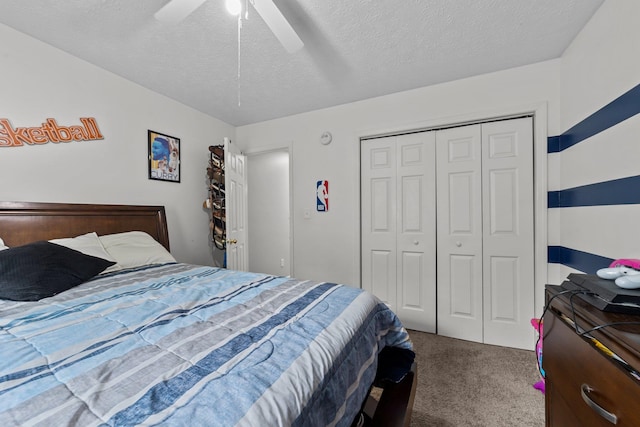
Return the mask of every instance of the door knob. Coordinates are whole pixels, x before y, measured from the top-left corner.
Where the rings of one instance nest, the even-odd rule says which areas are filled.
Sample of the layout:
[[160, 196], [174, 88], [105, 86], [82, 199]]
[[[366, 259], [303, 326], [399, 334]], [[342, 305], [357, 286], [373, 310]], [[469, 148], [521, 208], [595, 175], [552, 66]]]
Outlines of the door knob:
[[237, 239], [229, 239], [225, 241], [229, 244], [235, 244], [237, 243]]
[[418, 240], [414, 240], [413, 243], [415, 245], [419, 245], [419, 241]]
[[461, 247], [462, 245], [463, 244], [459, 241], [456, 241], [455, 245], [458, 247]]

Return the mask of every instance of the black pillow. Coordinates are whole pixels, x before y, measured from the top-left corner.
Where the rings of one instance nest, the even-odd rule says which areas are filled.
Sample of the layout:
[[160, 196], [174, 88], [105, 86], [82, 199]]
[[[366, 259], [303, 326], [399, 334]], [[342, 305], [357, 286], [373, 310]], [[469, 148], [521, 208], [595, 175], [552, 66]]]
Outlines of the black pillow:
[[62, 292], [78, 285], [95, 276], [115, 263], [104, 259], [84, 254], [78, 251], [59, 245], [45, 241], [41, 241], [0, 251], [0, 299], [5, 299], [17, 301], [36, 301]]

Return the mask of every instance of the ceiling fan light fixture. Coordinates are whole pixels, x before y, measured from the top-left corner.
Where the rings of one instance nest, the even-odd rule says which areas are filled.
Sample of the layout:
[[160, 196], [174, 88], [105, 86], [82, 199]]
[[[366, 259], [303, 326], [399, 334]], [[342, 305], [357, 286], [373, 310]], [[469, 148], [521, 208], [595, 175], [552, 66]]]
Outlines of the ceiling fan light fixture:
[[225, 3], [226, 8], [229, 13], [234, 16], [238, 16], [242, 11], [242, 4], [240, 0], [226, 0]]
[[[304, 44], [294, 29], [274, 3], [273, 0], [225, 0], [226, 6], [229, 13], [235, 16], [240, 16], [244, 9], [245, 14], [244, 19], [248, 18], [247, 14], [249, 9], [248, 4], [252, 4], [260, 16], [283, 46], [287, 52], [294, 53], [302, 48]], [[163, 7], [153, 15], [159, 21], [171, 24], [176, 24], [181, 21], [203, 4], [207, 0], [168, 0]], [[240, 29], [242, 19], [241, 17], [237, 23]]]

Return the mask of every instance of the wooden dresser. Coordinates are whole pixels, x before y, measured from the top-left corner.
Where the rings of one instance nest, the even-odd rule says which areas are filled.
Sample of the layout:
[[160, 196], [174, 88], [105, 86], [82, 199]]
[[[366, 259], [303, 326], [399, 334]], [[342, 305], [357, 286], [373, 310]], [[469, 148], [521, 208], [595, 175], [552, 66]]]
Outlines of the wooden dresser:
[[[612, 426], [640, 426], [640, 325], [610, 326], [588, 333], [593, 339], [580, 336], [573, 325], [574, 319], [582, 331], [613, 322], [640, 322], [640, 316], [603, 312], [574, 295], [568, 294], [556, 295], [564, 290], [558, 286], [547, 285], [546, 290], [546, 300], [549, 305], [544, 317], [543, 366], [546, 376], [546, 425], [555, 427]], [[607, 348], [626, 362], [628, 367], [607, 355]], [[635, 374], [629, 370], [637, 370]]]

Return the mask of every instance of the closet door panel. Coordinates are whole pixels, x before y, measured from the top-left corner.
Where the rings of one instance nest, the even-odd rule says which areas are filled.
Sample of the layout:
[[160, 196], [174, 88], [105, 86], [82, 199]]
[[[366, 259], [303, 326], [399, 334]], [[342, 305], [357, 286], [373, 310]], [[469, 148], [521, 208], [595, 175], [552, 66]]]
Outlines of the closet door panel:
[[371, 192], [370, 196], [371, 204], [371, 231], [378, 233], [389, 233], [393, 232], [395, 228], [392, 220], [395, 214], [392, 212], [393, 204], [393, 200], [391, 197], [395, 192], [393, 188], [395, 185], [393, 178], [388, 177], [376, 178], [371, 179], [370, 184]]
[[482, 342], [483, 336], [482, 285], [482, 220], [481, 153], [481, 131], [480, 124], [444, 130], [436, 132], [437, 180], [437, 297], [438, 333], [445, 336]]
[[[401, 254], [401, 265], [403, 282], [407, 283], [419, 283], [423, 281], [426, 273], [423, 268], [424, 262], [424, 254], [420, 252], [413, 252], [403, 251]], [[412, 310], [423, 311], [424, 299], [429, 296], [423, 294], [423, 289], [419, 286], [402, 286], [401, 290], [402, 294], [400, 299], [403, 303], [404, 310]]]
[[422, 216], [423, 196], [422, 186], [423, 186], [423, 176], [403, 176], [401, 180], [401, 192], [402, 196], [398, 203], [402, 203], [402, 214], [400, 226], [402, 233], [419, 233], [423, 231], [423, 220]]
[[531, 349], [534, 341], [530, 320], [534, 314], [534, 242], [533, 215], [534, 209], [533, 178], [533, 128], [531, 117], [483, 124], [482, 128], [484, 213], [483, 266], [485, 287], [484, 298], [484, 343]]
[[389, 287], [389, 283], [395, 283], [395, 255], [392, 251], [376, 250], [372, 250], [369, 254], [370, 258], [367, 263], [371, 270], [369, 274], [371, 278], [371, 292], [380, 298], [385, 303], [390, 304], [390, 301], [395, 301], [395, 295], [390, 293], [394, 293], [396, 290]]
[[475, 269], [473, 264], [477, 261], [477, 257], [470, 255], [466, 255], [456, 254], [449, 257], [450, 270], [450, 283], [449, 290], [450, 294], [449, 298], [450, 304], [449, 311], [452, 316], [471, 319], [478, 319], [480, 313], [476, 312], [478, 308], [474, 301], [478, 297], [475, 284], [477, 279], [474, 278]]
[[397, 256], [396, 242], [397, 222], [395, 205], [397, 197], [396, 170], [396, 137], [365, 141], [361, 145], [361, 219], [362, 287], [377, 296], [396, 312], [397, 306], [396, 300], [397, 278], [396, 270]]
[[491, 296], [491, 301], [489, 305], [491, 321], [512, 322], [517, 318], [518, 304], [518, 293], [513, 284], [518, 282], [519, 259], [516, 257], [509, 257], [505, 256], [499, 257], [490, 257], [490, 279], [488, 285], [488, 289]]
[[500, 235], [504, 236], [517, 234], [519, 217], [518, 212], [518, 171], [513, 169], [506, 169], [502, 170], [493, 170], [488, 173], [489, 179], [489, 210], [490, 214], [489, 219], [489, 235], [495, 236]]
[[398, 136], [397, 141], [397, 183], [398, 187], [396, 205], [398, 220], [397, 245], [398, 255], [397, 266], [398, 302], [397, 313], [406, 327], [435, 333], [436, 317], [436, 295], [435, 254], [436, 224], [434, 204], [435, 198], [435, 137], [433, 131], [413, 134]]
[[473, 171], [466, 171], [457, 173], [449, 173], [448, 178], [447, 196], [449, 201], [448, 212], [449, 235], [462, 237], [467, 236], [472, 236], [478, 232], [478, 230], [473, 229], [478, 226], [477, 221], [474, 221], [474, 215], [477, 215], [477, 207], [473, 207], [474, 199], [474, 185], [476, 184], [477, 174]]

